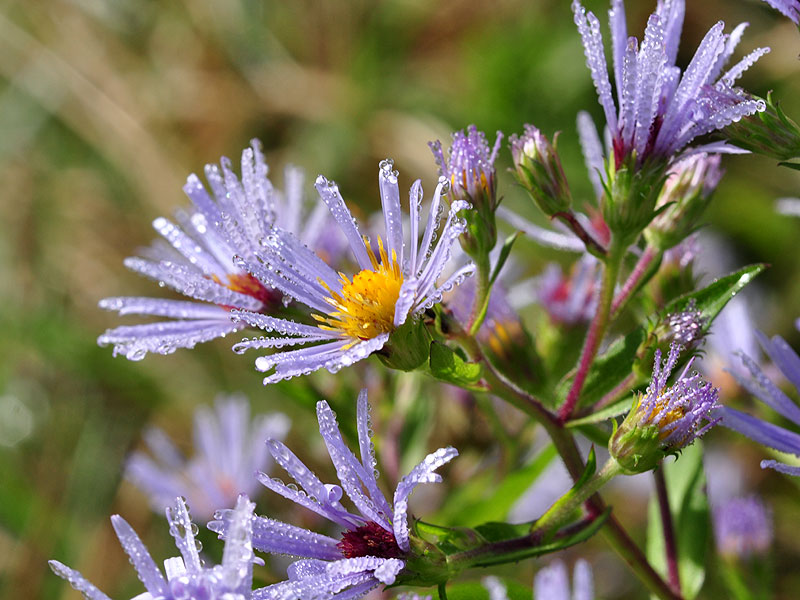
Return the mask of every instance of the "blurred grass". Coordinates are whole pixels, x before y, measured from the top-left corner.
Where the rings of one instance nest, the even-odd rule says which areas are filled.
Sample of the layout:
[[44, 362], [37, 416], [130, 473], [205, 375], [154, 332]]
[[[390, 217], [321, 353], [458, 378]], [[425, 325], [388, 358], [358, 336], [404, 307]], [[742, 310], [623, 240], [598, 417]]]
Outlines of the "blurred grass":
[[[7, 598], [75, 597], [45, 566], [54, 556], [80, 570], [113, 597], [130, 597], [141, 591], [110, 529], [108, 515], [120, 511], [151, 544], [157, 562], [171, 554], [164, 521], [150, 515], [141, 494], [121, 482], [120, 464], [146, 422], [158, 423], [188, 447], [191, 409], [222, 391], [245, 391], [257, 410], [284, 410], [295, 419], [291, 439], [305, 441], [314, 428], [312, 405], [322, 392], [334, 402], [344, 426], [349, 424], [355, 390], [368, 381], [376, 402], [395, 379], [367, 366], [264, 389], [249, 357], [233, 356], [228, 339], [132, 364], [95, 345], [95, 336], [121, 320], [96, 308], [97, 300], [108, 295], [159, 295], [154, 285], [124, 270], [121, 260], [152, 239], [151, 220], [187, 203], [180, 190], [186, 175], [225, 154], [235, 159], [253, 136], [262, 139], [279, 186], [283, 164], [292, 162], [338, 181], [346, 198], [369, 212], [379, 206], [374, 171], [381, 157], [394, 157], [404, 188], [419, 176], [431, 192], [437, 175], [426, 144], [472, 122], [489, 133], [499, 128], [509, 135], [531, 121], [548, 133], [563, 131], [559, 146], [577, 198], [591, 195], [576, 141], [574, 119], [579, 108], [600, 114], [566, 0], [428, 3], [423, 0], [355, 1], [345, 3], [254, 1], [160, 3], [141, 0], [46, 0], [38, 2], [4, 1], [0, 10], [0, 261], [0, 398], [6, 445], [0, 445], [0, 596]], [[796, 245], [800, 222], [774, 214], [773, 199], [800, 192], [799, 174], [779, 169], [765, 159], [728, 158], [728, 174], [708, 214], [709, 226], [729, 240], [737, 264], [765, 261], [773, 267], [759, 282], [765, 309], [758, 312], [759, 324], [768, 332], [785, 334], [797, 347], [800, 337], [792, 327], [800, 301]], [[768, 44], [774, 48], [743, 80], [747, 88], [762, 94], [773, 88], [789, 114], [800, 118], [799, 37], [790, 24], [755, 1], [710, 0], [690, 4], [680, 58], [685, 64], [707, 28], [718, 19], [752, 22], [742, 48]], [[494, 459], [491, 435], [472, 404], [445, 400], [423, 410], [397, 398], [395, 408], [424, 429], [406, 430], [383, 397], [376, 424], [413, 443], [416, 456], [448, 442], [464, 448], [461, 464], [452, 467], [454, 483]], [[796, 487], [756, 471], [749, 474], [773, 499], [779, 524], [777, 585], [787, 599], [798, 584], [798, 574], [780, 567], [797, 560]], [[606, 597], [639, 597], [638, 587], [614, 584], [601, 568], [595, 572]], [[508, 203], [534, 217], [519, 191], [504, 172], [500, 188]], [[639, 34], [652, 3], [631, 3], [630, 30]], [[554, 255], [527, 245], [530, 275]], [[321, 472], [331, 473], [317, 439], [306, 444]], [[588, 549], [599, 565], [615, 564], [593, 540]], [[506, 573], [530, 582], [532, 565]], [[421, 507], [442, 490], [420, 490]], [[600, 0], [586, 3], [600, 15], [607, 3]], [[414, 393], [397, 381], [398, 398]], [[442, 394], [422, 390], [426, 402]]]

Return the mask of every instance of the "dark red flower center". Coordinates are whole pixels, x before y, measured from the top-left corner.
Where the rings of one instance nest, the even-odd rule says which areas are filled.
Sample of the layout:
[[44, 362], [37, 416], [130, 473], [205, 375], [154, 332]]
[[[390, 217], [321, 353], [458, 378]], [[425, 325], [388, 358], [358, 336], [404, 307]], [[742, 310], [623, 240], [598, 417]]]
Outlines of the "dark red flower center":
[[344, 557], [349, 558], [368, 556], [387, 558], [402, 558], [405, 554], [398, 546], [393, 533], [385, 529], [375, 522], [368, 522], [366, 524], [344, 533], [341, 540], [337, 545]]

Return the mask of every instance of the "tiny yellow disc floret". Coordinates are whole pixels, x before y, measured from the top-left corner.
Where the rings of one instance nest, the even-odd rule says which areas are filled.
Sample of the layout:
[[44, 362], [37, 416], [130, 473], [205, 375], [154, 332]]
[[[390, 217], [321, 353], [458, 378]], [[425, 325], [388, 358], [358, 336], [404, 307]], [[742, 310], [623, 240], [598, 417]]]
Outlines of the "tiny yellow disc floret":
[[346, 275], [339, 273], [343, 288], [340, 293], [333, 292], [325, 283], [321, 282], [331, 294], [326, 300], [335, 310], [325, 316], [313, 315], [316, 320], [324, 324], [319, 327], [331, 330], [338, 330], [346, 337], [363, 340], [371, 339], [383, 333], [390, 333], [394, 328], [395, 307], [403, 281], [403, 276], [394, 250], [390, 261], [380, 237], [378, 240], [380, 263], [367, 240], [367, 249], [373, 268], [360, 271], [350, 280]]

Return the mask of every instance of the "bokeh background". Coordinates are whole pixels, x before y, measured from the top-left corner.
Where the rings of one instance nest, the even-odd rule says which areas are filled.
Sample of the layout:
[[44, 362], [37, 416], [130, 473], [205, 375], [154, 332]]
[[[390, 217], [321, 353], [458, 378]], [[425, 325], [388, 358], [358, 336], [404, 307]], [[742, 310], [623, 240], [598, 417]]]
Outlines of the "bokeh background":
[[[249, 0], [156, 2], [152, 0], [3, 0], [0, 11], [0, 598], [78, 598], [46, 565], [54, 557], [78, 569], [114, 598], [128, 598], [142, 591], [112, 532], [108, 516], [120, 512], [141, 533], [158, 561], [174, 553], [164, 520], [150, 512], [143, 495], [122, 479], [122, 460], [138, 445], [144, 424], [159, 424], [187, 451], [191, 446], [191, 411], [221, 392], [245, 392], [257, 412], [284, 411], [294, 420], [288, 443], [302, 444], [320, 475], [333, 476], [314, 430], [313, 402], [322, 394], [331, 399], [343, 422], [350, 421], [356, 389], [371, 386], [378, 430], [397, 443], [397, 463], [404, 466], [443, 444], [456, 444], [464, 454], [449, 471], [453, 488], [491, 466], [499, 451], [474, 399], [432, 386], [415, 376], [393, 377], [376, 364], [264, 389], [249, 356], [233, 356], [228, 339], [133, 364], [96, 345], [96, 337], [121, 319], [96, 307], [100, 298], [116, 295], [169, 295], [123, 267], [122, 260], [155, 237], [149, 223], [188, 203], [180, 190], [186, 175], [225, 155], [235, 159], [253, 136], [262, 140], [278, 187], [284, 164], [293, 163], [338, 181], [346, 199], [360, 207], [362, 217], [379, 208], [375, 171], [380, 158], [393, 157], [405, 188], [418, 176], [432, 192], [437, 172], [426, 144], [472, 122], [485, 131], [515, 133], [530, 121], [549, 134], [562, 130], [559, 146], [576, 198], [591, 196], [576, 138], [575, 115], [581, 108], [601, 117], [566, 0], [501, 0], [496, 2], [403, 0], [334, 2]], [[726, 158], [727, 173], [709, 211], [707, 228], [725, 243], [709, 273], [762, 260], [772, 265], [750, 292], [758, 326], [800, 345], [793, 322], [800, 314], [800, 281], [797, 258], [800, 220], [775, 214], [775, 199], [800, 194], [800, 175], [755, 156]], [[800, 35], [788, 21], [756, 0], [690, 0], [680, 57], [684, 65], [708, 28], [718, 20], [752, 23], [741, 48], [769, 45], [774, 50], [743, 78], [744, 87], [763, 95], [772, 89], [789, 114], [800, 118]], [[795, 481], [757, 468], [762, 451], [722, 431], [711, 440], [717, 449], [713, 470], [733, 469], [743, 491], [759, 491], [772, 506], [777, 530], [772, 557], [777, 598], [795, 598], [800, 582], [796, 567], [800, 552], [800, 491]], [[594, 568], [600, 597], [643, 598], [647, 595], [599, 540], [568, 554], [588, 557]], [[633, 487], [616, 492], [625, 507], [622, 517], [643, 541], [646, 498]], [[500, 160], [500, 191], [510, 205], [532, 219], [535, 213], [506, 171], [510, 157], [505, 147]], [[524, 241], [519, 248], [526, 276], [538, 273], [548, 260], [569, 260]], [[640, 35], [652, 2], [629, 2], [629, 30]], [[444, 488], [420, 493], [414, 506], [420, 514], [431, 514], [448, 491]], [[258, 510], [292, 519], [288, 505], [261, 496]], [[505, 572], [527, 586], [544, 559]], [[712, 560], [704, 597], [725, 597]], [[606, 1], [586, 1], [587, 7], [604, 14]], [[273, 581], [280, 569], [257, 572], [262, 581]], [[203, 541], [211, 554], [219, 544], [205, 531]]]

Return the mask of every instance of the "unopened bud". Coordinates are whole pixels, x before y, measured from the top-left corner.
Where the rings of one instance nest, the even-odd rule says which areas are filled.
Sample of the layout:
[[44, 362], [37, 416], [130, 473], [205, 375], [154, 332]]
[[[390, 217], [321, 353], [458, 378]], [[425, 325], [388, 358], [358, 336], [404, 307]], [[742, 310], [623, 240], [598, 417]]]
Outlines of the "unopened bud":
[[720, 156], [701, 153], [686, 158], [673, 165], [659, 195], [656, 208], [662, 209], [645, 231], [645, 236], [651, 244], [662, 251], [674, 247], [694, 232], [705, 209], [724, 172], [720, 166]]
[[510, 139], [510, 148], [518, 181], [529, 193], [534, 201], [543, 213], [550, 217], [557, 213], [569, 210], [572, 200], [567, 180], [556, 148], [558, 133], [556, 133], [552, 144], [542, 132], [532, 125], [525, 125], [525, 131], [521, 136], [513, 135]]

